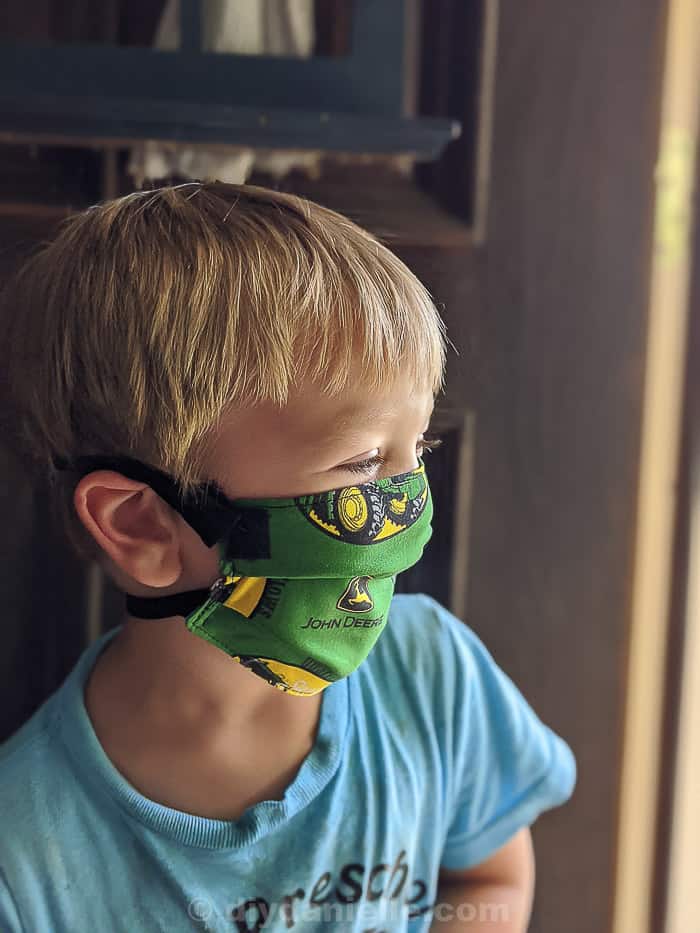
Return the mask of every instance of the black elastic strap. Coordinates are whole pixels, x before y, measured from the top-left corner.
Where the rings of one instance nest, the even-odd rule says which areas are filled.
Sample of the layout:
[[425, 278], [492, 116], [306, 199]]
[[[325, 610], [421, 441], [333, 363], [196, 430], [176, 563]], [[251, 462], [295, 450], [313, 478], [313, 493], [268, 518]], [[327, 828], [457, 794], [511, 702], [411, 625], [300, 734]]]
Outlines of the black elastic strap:
[[72, 462], [55, 456], [53, 463], [57, 470], [77, 472], [82, 476], [99, 469], [112, 470], [132, 479], [146, 483], [166, 502], [179, 513], [190, 526], [196, 531], [207, 546], [213, 546], [236, 522], [236, 508], [215, 483], [202, 484], [190, 493], [183, 494], [175, 480], [163, 471], [134, 459], [126, 457], [96, 456], [79, 457]]
[[168, 596], [149, 598], [126, 595], [126, 607], [130, 615], [142, 619], [158, 619], [179, 616], [186, 617], [207, 599], [210, 591], [206, 589], [198, 589]]

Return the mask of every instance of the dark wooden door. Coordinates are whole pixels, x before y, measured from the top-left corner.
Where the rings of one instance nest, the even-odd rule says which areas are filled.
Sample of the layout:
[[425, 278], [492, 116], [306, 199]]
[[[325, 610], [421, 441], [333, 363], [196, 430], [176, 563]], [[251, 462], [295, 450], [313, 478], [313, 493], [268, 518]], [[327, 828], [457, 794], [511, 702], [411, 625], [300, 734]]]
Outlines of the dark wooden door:
[[482, 258], [483, 305], [480, 316], [480, 353], [486, 363], [477, 387], [477, 438], [470, 554], [469, 620], [542, 717], [569, 741], [577, 758], [579, 773], [575, 795], [565, 807], [545, 815], [533, 828], [540, 859], [531, 933], [605, 933], [610, 929], [625, 668], [636, 505], [660, 77], [666, 3], [661, 0], [593, 0], [584, 4], [539, 0], [520, 3], [501, 3], [488, 230]]

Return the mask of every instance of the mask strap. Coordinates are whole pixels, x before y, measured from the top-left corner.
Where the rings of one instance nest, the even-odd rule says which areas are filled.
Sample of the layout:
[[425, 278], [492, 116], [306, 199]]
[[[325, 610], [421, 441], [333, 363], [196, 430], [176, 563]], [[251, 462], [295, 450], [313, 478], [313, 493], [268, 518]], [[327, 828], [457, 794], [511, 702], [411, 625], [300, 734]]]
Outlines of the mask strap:
[[134, 480], [143, 482], [152, 488], [158, 496], [175, 509], [196, 532], [207, 546], [211, 547], [230, 529], [235, 515], [235, 507], [215, 483], [202, 484], [190, 493], [183, 493], [174, 479], [162, 471], [132, 458], [101, 456], [82, 456], [72, 461], [57, 457], [52, 460], [57, 470], [77, 472], [81, 477], [100, 469], [112, 470]]
[[130, 595], [126, 595], [126, 607], [128, 612], [136, 618], [152, 620], [177, 616], [186, 617], [205, 601], [210, 593], [210, 589], [199, 589], [161, 597], [138, 597]]

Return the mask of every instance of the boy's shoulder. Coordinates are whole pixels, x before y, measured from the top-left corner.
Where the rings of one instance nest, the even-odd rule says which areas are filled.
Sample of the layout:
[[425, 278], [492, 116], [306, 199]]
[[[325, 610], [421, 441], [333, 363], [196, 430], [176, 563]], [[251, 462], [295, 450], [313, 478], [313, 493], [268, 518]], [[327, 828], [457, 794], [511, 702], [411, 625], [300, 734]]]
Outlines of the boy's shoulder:
[[87, 655], [94, 653], [94, 646], [88, 646], [64, 681], [13, 735], [0, 744], [0, 795], [4, 812], [21, 821], [22, 815], [28, 811], [32, 813], [58, 811], [73, 785], [75, 765], [66, 742], [64, 720], [72, 716], [81, 690], [81, 678]]
[[437, 678], [442, 686], [455, 685], [457, 680], [462, 687], [468, 681], [480, 655], [485, 653], [490, 663], [495, 663], [474, 631], [433, 597], [423, 593], [413, 594], [397, 594], [393, 597], [387, 626], [375, 649], [384, 664], [392, 664], [425, 681]]
[[403, 716], [406, 706], [431, 712], [432, 727], [440, 742], [448, 740], [443, 731], [451, 732], [456, 727], [465, 732], [469, 729], [470, 711], [475, 693], [484, 680], [505, 677], [477, 634], [465, 623], [434, 598], [423, 593], [413, 594], [396, 594], [392, 601], [387, 625], [366, 662], [356, 673], [358, 679], [373, 697], [380, 714]]
[[[66, 786], [66, 762], [59, 738], [58, 711], [57, 697], [61, 687], [11, 737], [0, 745], [0, 795], [7, 831], [13, 825], [18, 828], [27, 820], [33, 820], [38, 812], [48, 816], [52, 810], [60, 806], [62, 791]], [[6, 840], [11, 844], [11, 836]], [[3, 847], [0, 843], [0, 856]]]
[[445, 639], [451, 639], [455, 633], [454, 629], [460, 630], [469, 628], [466, 624], [458, 619], [444, 606], [434, 598], [424, 593], [400, 593], [394, 595], [391, 603], [388, 624], [386, 630], [402, 640], [418, 638], [422, 642], [443, 643]]
[[0, 744], [0, 786], [12, 780], [13, 776], [26, 772], [27, 763], [41, 760], [50, 752], [56, 736], [58, 711], [56, 701], [59, 690], [46, 700], [14, 734]]
[[544, 722], [473, 629], [432, 598], [423, 595], [395, 597], [385, 639], [380, 639], [381, 650], [376, 662], [382, 706], [399, 719], [402, 706], [407, 703], [412, 717], [440, 750], [451, 821], [440, 863], [446, 868], [460, 869], [480, 863], [524, 826], [530, 826], [543, 811], [559, 806], [572, 795], [577, 779], [577, 763], [571, 749], [560, 735]]
[[[395, 595], [386, 632], [378, 644], [374, 679], [383, 695], [382, 702], [388, 707], [395, 706], [398, 686], [403, 690], [402, 699], [411, 698], [415, 711], [430, 710], [440, 743], [451, 747], [455, 755], [451, 767], [459, 774], [470, 768], [480, 768], [486, 781], [505, 763], [520, 780], [542, 781], [541, 793], [551, 806], [558, 804], [570, 795], [576, 782], [576, 762], [571, 750], [561, 737], [543, 722], [513, 680], [497, 662], [480, 636], [468, 625], [429, 595]], [[462, 783], [467, 787], [473, 778]]]

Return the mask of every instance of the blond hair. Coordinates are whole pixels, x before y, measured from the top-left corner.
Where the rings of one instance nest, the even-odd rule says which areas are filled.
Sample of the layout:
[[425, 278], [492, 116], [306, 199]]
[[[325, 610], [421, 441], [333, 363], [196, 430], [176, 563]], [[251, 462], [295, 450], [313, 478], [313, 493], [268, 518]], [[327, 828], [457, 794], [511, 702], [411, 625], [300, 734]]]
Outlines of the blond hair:
[[216, 182], [170, 186], [132, 194], [96, 205], [65, 220], [56, 238], [31, 258], [19, 272], [5, 309], [12, 389], [19, 406], [24, 438], [34, 461], [49, 466], [55, 457], [71, 460], [86, 454], [131, 455], [169, 472], [185, 490], [201, 479], [202, 451], [210, 431], [227, 408], [249, 406], [266, 400], [284, 405], [293, 386], [304, 376], [317, 380], [322, 391], [335, 395], [354, 378], [374, 388], [401, 370], [435, 391], [442, 386], [445, 349], [444, 326], [425, 287], [387, 247], [343, 216], [304, 199], [257, 187]]

